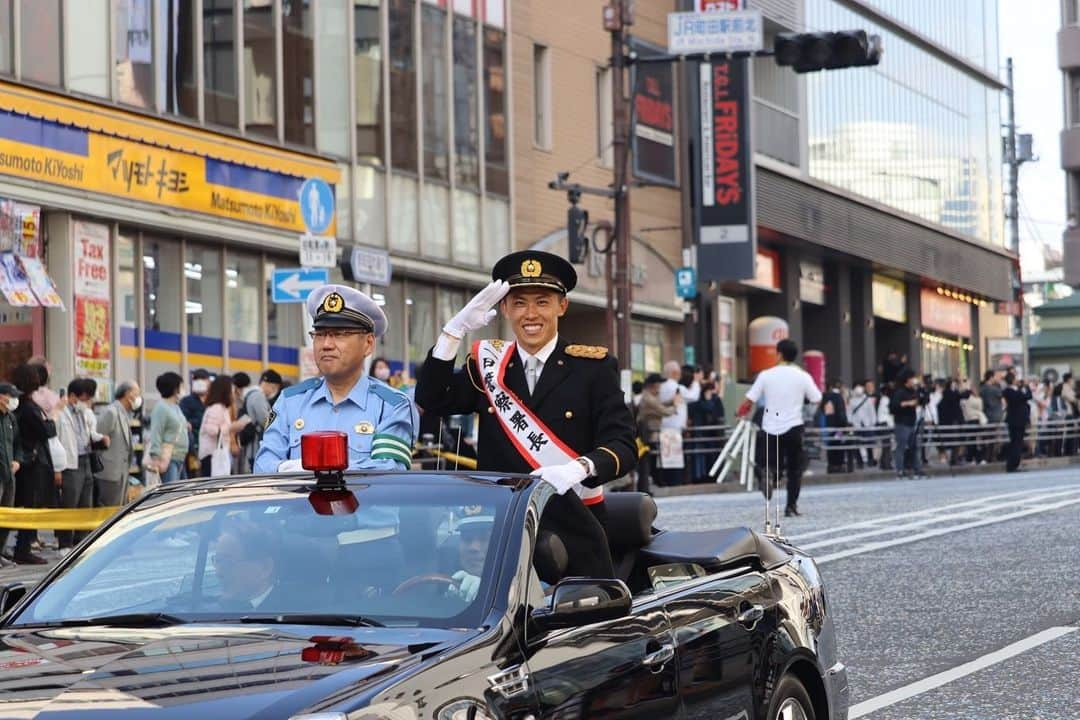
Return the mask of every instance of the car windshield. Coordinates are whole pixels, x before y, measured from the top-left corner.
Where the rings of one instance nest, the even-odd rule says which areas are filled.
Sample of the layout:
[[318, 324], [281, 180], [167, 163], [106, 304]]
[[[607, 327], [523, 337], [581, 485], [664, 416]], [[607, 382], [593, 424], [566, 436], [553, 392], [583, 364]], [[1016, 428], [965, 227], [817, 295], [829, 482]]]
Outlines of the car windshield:
[[[310, 486], [227, 486], [168, 493], [144, 501], [97, 538], [16, 617], [9, 621], [11, 625], [95, 622], [147, 614], [173, 623], [214, 620], [389, 625], [462, 628], [481, 624], [493, 578], [497, 573], [499, 540], [512, 493], [503, 487], [463, 479], [459, 484], [410, 478], [401, 481], [351, 485], [347, 492], [358, 504], [356, 511], [333, 515], [318, 514]], [[348, 505], [338, 497], [335, 507]]]

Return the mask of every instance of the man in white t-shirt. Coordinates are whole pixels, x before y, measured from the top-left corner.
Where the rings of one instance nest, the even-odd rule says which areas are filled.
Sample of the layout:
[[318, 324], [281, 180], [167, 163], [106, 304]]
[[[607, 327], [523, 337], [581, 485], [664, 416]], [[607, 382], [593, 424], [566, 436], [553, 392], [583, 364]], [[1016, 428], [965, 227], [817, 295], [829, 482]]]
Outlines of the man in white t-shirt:
[[787, 472], [787, 498], [785, 516], [799, 515], [797, 505], [803, 468], [803, 407], [806, 402], [817, 403], [821, 401], [822, 395], [810, 375], [794, 363], [798, 353], [797, 345], [787, 338], [777, 343], [777, 351], [782, 361], [774, 367], [763, 371], [759, 374], [738, 410], [739, 417], [745, 417], [756, 403], [761, 405], [763, 410], [762, 428], [766, 435], [766, 454], [773, 463], [778, 454], [777, 441]]

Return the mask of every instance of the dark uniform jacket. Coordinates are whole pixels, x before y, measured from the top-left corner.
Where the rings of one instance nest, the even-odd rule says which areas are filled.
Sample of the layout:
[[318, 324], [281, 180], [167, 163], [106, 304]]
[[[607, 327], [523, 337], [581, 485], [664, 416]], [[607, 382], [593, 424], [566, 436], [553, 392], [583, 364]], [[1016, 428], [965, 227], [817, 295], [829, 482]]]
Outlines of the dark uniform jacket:
[[13, 489], [14, 476], [11, 470], [12, 462], [23, 463], [23, 451], [19, 434], [18, 423], [13, 413], [9, 412], [0, 413], [0, 492], [4, 484], [11, 483]]
[[[573, 348], [567, 353], [568, 342], [560, 338], [542, 370], [533, 393], [529, 393], [523, 365], [516, 349], [507, 366], [505, 384], [564, 443], [576, 453], [592, 461], [597, 473], [583, 482], [586, 486], [595, 487], [621, 476], [633, 469], [637, 459], [634, 421], [619, 384], [618, 364], [615, 358], [605, 352], [598, 358], [575, 356]], [[455, 372], [453, 362], [435, 359], [430, 352], [418, 375], [415, 400], [425, 413], [441, 416], [479, 412], [478, 470], [529, 473], [533, 469], [512, 444], [494, 413], [483, 387], [484, 376], [471, 354], [464, 366]]]

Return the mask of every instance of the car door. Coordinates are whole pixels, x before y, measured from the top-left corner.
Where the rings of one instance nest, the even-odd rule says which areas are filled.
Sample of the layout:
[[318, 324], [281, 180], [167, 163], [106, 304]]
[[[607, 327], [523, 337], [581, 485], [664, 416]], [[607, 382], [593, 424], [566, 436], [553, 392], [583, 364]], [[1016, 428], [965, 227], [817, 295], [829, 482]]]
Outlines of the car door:
[[755, 683], [764, 681], [761, 672], [767, 661], [764, 655], [769, 635], [776, 626], [777, 611], [768, 579], [763, 573], [746, 573], [734, 577], [705, 579], [674, 588], [665, 593], [664, 605], [671, 625], [677, 653], [679, 690], [686, 719], [749, 720], [754, 717]]
[[669, 625], [662, 605], [654, 600], [635, 607], [631, 616], [571, 629], [554, 631], [542, 637], [529, 639], [527, 646], [529, 681], [536, 698], [539, 718], [565, 720], [580, 718], [659, 718], [674, 719], [678, 713], [678, 702], [675, 651]]

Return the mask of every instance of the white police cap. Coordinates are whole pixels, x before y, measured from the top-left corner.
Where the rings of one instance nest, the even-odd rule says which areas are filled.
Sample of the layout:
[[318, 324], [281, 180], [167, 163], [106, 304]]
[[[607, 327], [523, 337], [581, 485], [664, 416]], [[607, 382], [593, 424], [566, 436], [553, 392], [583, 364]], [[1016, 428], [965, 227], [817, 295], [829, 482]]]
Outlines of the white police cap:
[[353, 328], [371, 332], [377, 337], [381, 337], [387, 330], [388, 322], [384, 313], [377, 303], [364, 293], [343, 285], [330, 284], [317, 289], [308, 296], [306, 307], [315, 329], [330, 328]]

